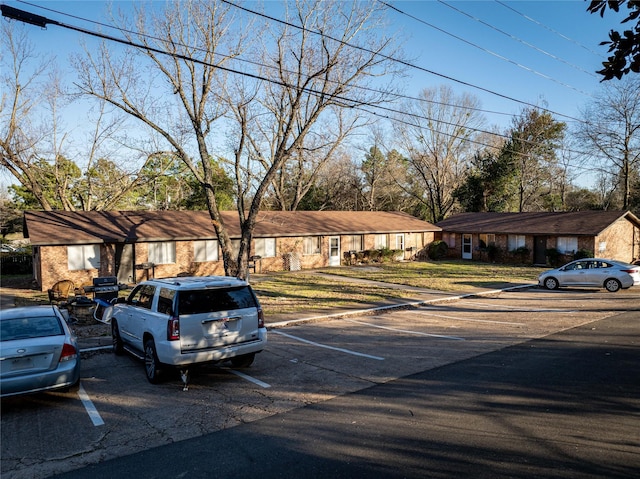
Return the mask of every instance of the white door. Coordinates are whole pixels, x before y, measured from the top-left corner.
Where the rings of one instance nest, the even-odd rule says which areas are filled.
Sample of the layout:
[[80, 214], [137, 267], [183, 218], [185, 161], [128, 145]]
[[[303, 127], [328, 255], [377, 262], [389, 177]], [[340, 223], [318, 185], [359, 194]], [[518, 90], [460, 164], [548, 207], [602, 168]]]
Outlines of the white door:
[[329, 238], [329, 266], [340, 266], [341, 262], [340, 257], [340, 236], [333, 236]]
[[462, 237], [462, 259], [472, 259], [472, 235], [470, 234], [463, 234]]

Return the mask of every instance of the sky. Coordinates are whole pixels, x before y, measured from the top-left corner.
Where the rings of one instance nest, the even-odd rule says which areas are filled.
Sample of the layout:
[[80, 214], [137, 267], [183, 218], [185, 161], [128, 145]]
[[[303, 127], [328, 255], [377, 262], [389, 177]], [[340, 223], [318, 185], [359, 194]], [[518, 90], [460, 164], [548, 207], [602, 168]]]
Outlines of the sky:
[[[490, 125], [496, 125], [503, 130], [509, 126], [512, 117], [528, 104], [540, 105], [553, 112], [559, 120], [572, 124], [580, 117], [580, 111], [603, 86], [596, 72], [607, 55], [607, 47], [598, 44], [606, 39], [611, 29], [621, 30], [622, 13], [607, 11], [604, 18], [586, 11], [589, 2], [582, 0], [525, 1], [493, 0], [462, 1], [458, 0], [426, 0], [404, 1], [384, 0], [394, 8], [388, 8], [388, 29], [403, 42], [406, 57], [414, 67], [408, 69], [404, 84], [405, 94], [414, 98], [422, 89], [447, 84], [458, 94], [470, 93], [478, 97]], [[65, 23], [97, 31], [96, 24], [82, 22], [82, 18], [104, 23], [107, 2], [95, 0], [37, 1], [0, 0], [2, 3]], [[61, 65], [68, 60], [70, 53], [80, 50], [80, 41], [92, 41], [85, 35], [51, 25], [45, 30], [33, 27], [32, 39], [40, 52], [55, 54]], [[266, 11], [277, 17], [277, 2], [271, 10], [270, 1], [266, 1]], [[126, 8], [132, 2], [121, 0], [114, 3]]]

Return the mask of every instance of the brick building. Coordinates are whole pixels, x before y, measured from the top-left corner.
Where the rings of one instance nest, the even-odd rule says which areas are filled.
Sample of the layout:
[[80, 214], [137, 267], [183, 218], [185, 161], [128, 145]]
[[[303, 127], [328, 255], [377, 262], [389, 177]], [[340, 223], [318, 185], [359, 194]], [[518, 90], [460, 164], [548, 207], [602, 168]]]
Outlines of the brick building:
[[[116, 276], [121, 283], [132, 284], [148, 277], [168, 277], [182, 274], [197, 275], [225, 274], [216, 234], [207, 211], [76, 211], [28, 211], [24, 217], [24, 231], [33, 246], [34, 277], [43, 291], [62, 279], [72, 280], [77, 286], [90, 285], [95, 276]], [[431, 242], [440, 228], [404, 213], [394, 212], [299, 211], [291, 212], [260, 212], [254, 231], [250, 255], [261, 257], [255, 264], [256, 271], [263, 272], [336, 266], [357, 253], [368, 250], [396, 250], [399, 259], [409, 259]], [[237, 212], [223, 212], [223, 219], [233, 243], [239, 244], [240, 230]]]
[[[573, 259], [573, 254], [580, 250], [590, 252], [593, 256], [629, 262], [640, 258], [640, 219], [631, 212], [611, 211], [581, 211], [575, 212], [499, 213], [490, 212], [457, 214], [436, 224], [443, 230], [437, 237], [449, 245], [449, 257], [476, 260], [492, 259], [502, 262], [520, 262], [543, 265], [547, 264], [549, 250], [555, 250], [559, 255], [559, 262], [566, 262]], [[488, 258], [493, 253], [496, 258]]]

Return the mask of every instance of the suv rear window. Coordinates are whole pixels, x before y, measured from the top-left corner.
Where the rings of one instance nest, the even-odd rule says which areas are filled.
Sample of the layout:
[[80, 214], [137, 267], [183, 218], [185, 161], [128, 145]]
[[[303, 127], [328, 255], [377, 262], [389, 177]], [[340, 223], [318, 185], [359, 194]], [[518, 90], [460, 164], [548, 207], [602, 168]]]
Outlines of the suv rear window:
[[257, 306], [254, 295], [248, 285], [235, 288], [227, 289], [216, 289], [185, 291], [180, 291], [178, 295], [178, 314], [194, 314], [250, 308]]

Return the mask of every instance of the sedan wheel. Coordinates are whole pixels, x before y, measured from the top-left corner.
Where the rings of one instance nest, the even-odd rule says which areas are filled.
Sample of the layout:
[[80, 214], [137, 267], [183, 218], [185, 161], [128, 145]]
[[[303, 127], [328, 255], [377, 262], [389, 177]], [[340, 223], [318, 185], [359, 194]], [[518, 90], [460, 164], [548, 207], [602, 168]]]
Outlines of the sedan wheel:
[[556, 289], [560, 286], [559, 285], [558, 281], [553, 277], [549, 277], [544, 280], [544, 285], [546, 289], [552, 290]]
[[114, 354], [118, 355], [122, 355], [124, 347], [118, 328], [117, 322], [113, 320], [112, 325], [112, 340], [113, 350]]
[[158, 384], [160, 381], [160, 363], [158, 359], [154, 343], [152, 339], [150, 339], [145, 342], [144, 350], [145, 370], [148, 381], [153, 384]]
[[613, 278], [609, 278], [604, 282], [604, 286], [608, 292], [616, 292], [620, 290], [621, 288], [621, 284], [618, 280]]

